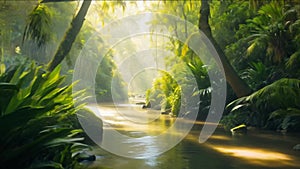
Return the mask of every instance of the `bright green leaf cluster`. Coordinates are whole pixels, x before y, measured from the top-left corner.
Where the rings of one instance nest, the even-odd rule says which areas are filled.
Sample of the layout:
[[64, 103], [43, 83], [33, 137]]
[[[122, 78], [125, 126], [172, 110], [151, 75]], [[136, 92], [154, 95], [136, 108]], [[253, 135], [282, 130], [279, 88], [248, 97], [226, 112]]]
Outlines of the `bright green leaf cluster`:
[[68, 86], [63, 86], [64, 77], [60, 75], [60, 65], [53, 72], [46, 72], [40, 67], [32, 63], [30, 66], [22, 65], [7, 70], [7, 72], [0, 76], [0, 102], [0, 131], [1, 135], [0, 142], [0, 157], [2, 167], [9, 168], [42, 168], [46, 167], [59, 168], [73, 168], [79, 165], [77, 159], [81, 151], [89, 147], [81, 143], [83, 138], [78, 136], [83, 130], [77, 129], [78, 123], [75, 114], [78, 108], [74, 106], [73, 98], [79, 98], [83, 93], [82, 91], [72, 96], [72, 85]]

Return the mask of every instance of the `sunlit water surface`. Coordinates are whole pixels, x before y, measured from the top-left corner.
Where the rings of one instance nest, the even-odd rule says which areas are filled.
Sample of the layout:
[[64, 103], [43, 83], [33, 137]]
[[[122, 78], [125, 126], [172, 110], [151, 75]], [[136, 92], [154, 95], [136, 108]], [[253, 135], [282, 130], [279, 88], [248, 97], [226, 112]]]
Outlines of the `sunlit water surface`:
[[[96, 146], [93, 153], [97, 154], [97, 160], [89, 165], [89, 168], [133, 169], [226, 169], [261, 169], [265, 168], [288, 169], [293, 169], [300, 168], [300, 151], [292, 150], [293, 146], [300, 143], [300, 134], [285, 134], [267, 131], [263, 131], [257, 130], [249, 131], [247, 135], [237, 136], [232, 136], [219, 127], [206, 143], [200, 144], [198, 141], [199, 134], [204, 123], [197, 121], [189, 134], [178, 144], [170, 150], [160, 155], [149, 157], [142, 159], [134, 159], [122, 157], [110, 153]], [[164, 143], [155, 142], [150, 136], [158, 135], [166, 130], [177, 120], [166, 115], [160, 115], [159, 111], [141, 109], [141, 105], [119, 105], [115, 106], [109, 105], [102, 105], [96, 107], [101, 111], [101, 116], [108, 124], [104, 125], [104, 130], [116, 130], [125, 135], [133, 138], [141, 138], [136, 144], [140, 149], [145, 151], [145, 156], [150, 156], [157, 153], [157, 149]], [[95, 110], [96, 106], [89, 106]], [[208, 124], [212, 126], [217, 124]]]

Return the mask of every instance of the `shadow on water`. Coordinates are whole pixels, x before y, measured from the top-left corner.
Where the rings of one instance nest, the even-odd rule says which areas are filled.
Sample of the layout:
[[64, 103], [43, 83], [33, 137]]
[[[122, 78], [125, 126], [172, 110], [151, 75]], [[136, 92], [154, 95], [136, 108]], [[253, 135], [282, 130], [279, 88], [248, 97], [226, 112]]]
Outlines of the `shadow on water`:
[[[96, 161], [89, 165], [89, 168], [102, 168], [100, 167], [115, 169], [203, 169], [239, 169], [243, 168], [248, 169], [300, 169], [300, 151], [295, 151], [291, 148], [295, 145], [300, 143], [300, 134], [283, 134], [274, 132], [257, 130], [249, 131], [247, 135], [239, 136], [232, 136], [219, 127], [206, 143], [200, 144], [198, 142], [198, 137], [204, 123], [197, 121], [189, 134], [178, 144], [170, 150], [158, 156], [151, 157], [144, 159], [132, 159], [118, 156], [110, 153], [98, 147], [95, 147], [94, 153], [98, 155]], [[150, 123], [147, 128], [139, 128], [126, 126], [125, 123], [119, 123], [121, 119], [117, 120], [118, 124], [112, 126], [121, 133], [133, 137], [145, 137], [147, 143], [147, 137], [144, 135], [155, 135], [167, 129], [173, 122], [168, 116], [161, 116]], [[148, 144], [154, 144], [150, 146], [156, 147], [158, 143], [152, 143], [150, 139]], [[104, 128], [104, 130], [109, 130], [112, 128]], [[112, 117], [110, 122], [114, 121]]]

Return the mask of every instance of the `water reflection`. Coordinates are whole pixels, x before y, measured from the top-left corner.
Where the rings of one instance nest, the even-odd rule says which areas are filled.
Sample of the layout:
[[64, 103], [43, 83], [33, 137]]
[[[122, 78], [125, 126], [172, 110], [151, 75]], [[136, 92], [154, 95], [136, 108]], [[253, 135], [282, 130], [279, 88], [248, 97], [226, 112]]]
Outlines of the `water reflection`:
[[251, 148], [245, 148], [230, 146], [223, 147], [219, 146], [213, 146], [213, 150], [214, 149], [222, 153], [228, 154], [229, 156], [233, 156], [239, 158], [241, 158], [247, 160], [247, 162], [264, 166], [271, 166], [275, 164], [273, 163], [277, 163], [277, 167], [280, 166], [286, 166], [286, 165], [295, 167], [300, 164], [294, 163], [295, 159], [294, 159], [290, 156], [285, 154], [267, 150], [263, 149]]
[[[134, 115], [137, 117], [147, 117], [152, 120], [145, 124], [136, 124], [114, 114], [109, 107], [104, 107], [105, 112], [103, 116], [111, 121], [111, 125], [105, 126], [104, 130], [108, 131], [115, 130], [130, 137], [126, 140], [123, 140], [121, 144], [116, 145], [116, 149], [124, 149], [128, 146], [121, 146], [126, 144], [135, 145], [130, 148], [125, 150], [129, 153], [135, 153], [136, 151], [143, 152], [142, 156], [149, 157], [145, 159], [133, 159], [121, 157], [110, 153], [100, 148], [95, 147], [94, 153], [101, 156], [97, 161], [91, 164], [89, 168], [98, 168], [103, 167], [115, 169], [205, 169], [238, 169], [242, 168], [253, 169], [271, 168], [284, 169], [293, 169], [300, 168], [300, 152], [292, 150], [293, 145], [300, 143], [299, 135], [284, 135], [272, 132], [266, 132], [250, 131], [247, 136], [233, 137], [224, 131], [222, 128], [218, 128], [214, 134], [205, 144], [199, 144], [198, 137], [204, 122], [197, 122], [190, 133], [178, 145], [166, 152], [160, 155], [152, 157], [147, 156], [158, 153], [162, 147], [169, 142], [165, 140], [158, 142], [156, 136], [168, 130], [175, 120], [167, 116], [160, 116], [156, 120], [157, 114], [155, 112], [140, 114]], [[173, 135], [178, 135], [175, 130]]]

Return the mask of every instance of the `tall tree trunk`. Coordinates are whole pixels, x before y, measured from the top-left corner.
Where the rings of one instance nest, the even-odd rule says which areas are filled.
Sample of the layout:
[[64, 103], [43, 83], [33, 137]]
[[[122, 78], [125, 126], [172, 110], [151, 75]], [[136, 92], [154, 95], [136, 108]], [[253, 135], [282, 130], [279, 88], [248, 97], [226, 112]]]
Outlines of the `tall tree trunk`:
[[199, 21], [199, 29], [204, 33], [214, 46], [218, 54], [224, 69], [226, 78], [227, 81], [232, 88], [235, 93], [237, 97], [240, 97], [248, 95], [251, 93], [251, 89], [239, 76], [230, 63], [225, 55], [224, 51], [221, 48], [212, 35], [211, 30], [209, 23], [210, 7], [208, 1], [209, 0], [201, 0], [200, 16]]
[[63, 61], [63, 59], [67, 56], [70, 51], [73, 44], [82, 26], [85, 19], [85, 17], [90, 6], [92, 0], [84, 0], [80, 9], [76, 16], [73, 19], [70, 27], [66, 33], [64, 38], [60, 44], [58, 49], [51, 62], [49, 63], [48, 70], [51, 71], [59, 64]]

